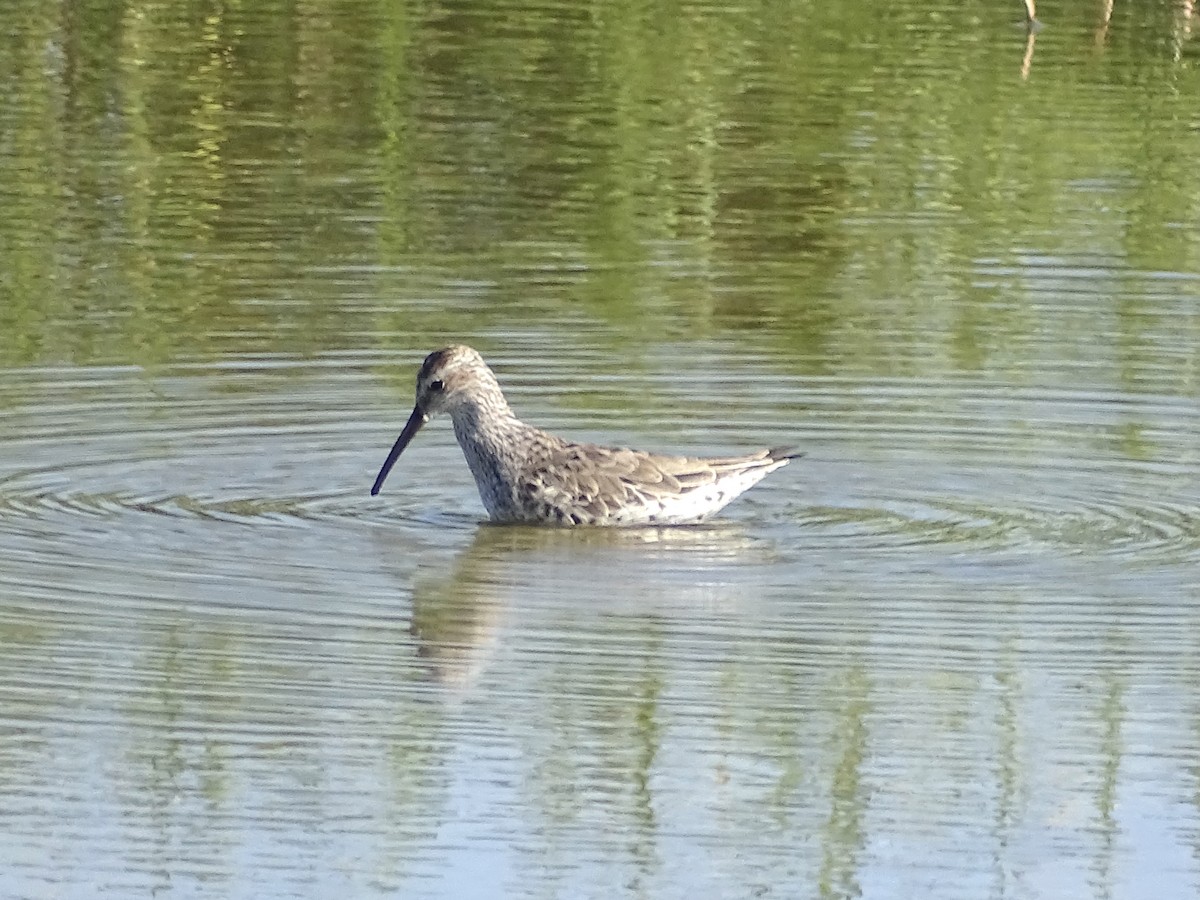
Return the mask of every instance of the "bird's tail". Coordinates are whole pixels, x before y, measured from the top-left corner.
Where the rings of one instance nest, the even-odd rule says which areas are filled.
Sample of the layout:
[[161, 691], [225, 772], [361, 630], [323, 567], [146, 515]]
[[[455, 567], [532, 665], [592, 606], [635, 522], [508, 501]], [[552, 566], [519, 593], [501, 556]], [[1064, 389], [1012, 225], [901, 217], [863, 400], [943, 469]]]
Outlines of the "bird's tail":
[[773, 461], [784, 461], [799, 458], [805, 455], [805, 452], [800, 451], [793, 447], [775, 447], [767, 451], [768, 457]]

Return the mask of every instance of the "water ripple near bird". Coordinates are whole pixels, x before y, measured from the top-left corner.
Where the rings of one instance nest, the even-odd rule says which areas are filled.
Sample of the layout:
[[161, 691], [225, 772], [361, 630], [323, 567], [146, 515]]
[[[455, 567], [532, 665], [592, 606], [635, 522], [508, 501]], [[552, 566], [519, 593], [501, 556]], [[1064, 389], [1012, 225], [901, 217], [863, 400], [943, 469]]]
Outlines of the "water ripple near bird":
[[[783, 380], [764, 372], [739, 388], [752, 394], [760, 379], [773, 402], [758, 412], [760, 442], [797, 442], [809, 453], [761, 496], [751, 495], [729, 511], [739, 521], [759, 519], [771, 529], [802, 525], [807, 551], [855, 542], [897, 552], [941, 544], [981, 553], [1014, 551], [1106, 554], [1141, 562], [1193, 559], [1200, 555], [1197, 414], [1169, 398], [1089, 393], [990, 390], [981, 385], [872, 385], [845, 380]], [[395, 427], [396, 410], [372, 411], [370, 373], [361, 365], [304, 367], [302, 378], [276, 360], [264, 370], [258, 363], [179, 372], [158, 381], [127, 370], [44, 372], [35, 406], [8, 414], [7, 470], [0, 472], [0, 529], [71, 532], [71, 521], [145, 515], [257, 526], [396, 525], [423, 520], [467, 530], [481, 519], [447, 434], [413, 450], [396, 495], [373, 501], [363, 490], [375, 434]], [[685, 418], [657, 417], [658, 434], [639, 435], [636, 415], [613, 438], [697, 452], [735, 446], [749, 437], [728, 438], [729, 424], [747, 411], [736, 393], [715, 395]], [[585, 412], [558, 406], [543, 414], [563, 431], [604, 439]], [[1141, 418], [1140, 459], [1121, 454], [1121, 418]], [[515, 378], [514, 404], [554, 398], [554, 378], [545, 397]], [[265, 394], [245, 390], [247, 375], [264, 379]], [[295, 389], [280, 390], [278, 373], [288, 372]], [[1107, 443], [1111, 451], [1097, 460], [1094, 451]], [[62, 399], [65, 388], [85, 394]]]

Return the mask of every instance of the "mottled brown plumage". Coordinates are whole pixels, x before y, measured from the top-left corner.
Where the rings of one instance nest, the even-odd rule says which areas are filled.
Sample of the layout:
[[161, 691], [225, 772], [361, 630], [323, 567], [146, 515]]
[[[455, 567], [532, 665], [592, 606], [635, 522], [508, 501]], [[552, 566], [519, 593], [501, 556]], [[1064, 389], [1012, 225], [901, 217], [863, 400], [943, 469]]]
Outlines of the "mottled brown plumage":
[[693, 523], [713, 514], [768, 474], [799, 455], [781, 447], [736, 457], [702, 458], [663, 455], [633, 450], [570, 442], [519, 421], [510, 408], [493, 373], [475, 350], [458, 344], [429, 354], [418, 373], [415, 408], [378, 474], [370, 493], [376, 495], [399, 455], [424, 424], [439, 411], [450, 414], [458, 442], [476, 481], [484, 505], [494, 521], [562, 525], [632, 525]]

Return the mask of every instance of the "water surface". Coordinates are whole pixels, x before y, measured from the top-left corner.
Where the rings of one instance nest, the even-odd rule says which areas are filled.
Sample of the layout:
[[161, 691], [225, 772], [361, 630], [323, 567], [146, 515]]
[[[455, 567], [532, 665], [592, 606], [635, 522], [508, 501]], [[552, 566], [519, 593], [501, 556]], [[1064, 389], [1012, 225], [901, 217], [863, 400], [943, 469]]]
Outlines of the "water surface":
[[[1195, 15], [1178, 4], [1060, 4], [1031, 39], [1020, 10], [930, 2], [886, 6], [400, 4], [258, 5], [186, 17], [169, 4], [92, 4], [66, 14], [27, 2], [10, 14], [0, 123], [0, 545], [0, 894], [71, 897], [1188, 897], [1196, 895], [1200, 518], [1200, 194]], [[424, 353], [453, 340], [483, 350], [524, 418], [572, 437], [696, 454], [795, 443], [807, 452], [701, 528], [566, 532], [489, 526], [446, 422], [425, 429], [375, 499], [366, 492], [411, 403], [412, 379]]]

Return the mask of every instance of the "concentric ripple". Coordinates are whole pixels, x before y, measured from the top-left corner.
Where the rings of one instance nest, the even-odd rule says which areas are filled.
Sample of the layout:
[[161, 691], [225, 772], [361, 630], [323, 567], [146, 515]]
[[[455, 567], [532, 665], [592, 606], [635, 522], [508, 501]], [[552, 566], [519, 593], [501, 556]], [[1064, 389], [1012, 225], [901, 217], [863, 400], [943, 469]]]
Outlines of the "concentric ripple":
[[358, 492], [327, 493], [293, 497], [209, 497], [179, 494], [143, 495], [122, 492], [96, 493], [85, 491], [56, 492], [23, 490], [19, 478], [13, 478], [0, 487], [0, 521], [23, 519], [44, 520], [74, 516], [104, 518], [141, 514], [179, 518], [198, 518], [236, 524], [294, 526], [325, 520], [355, 520], [381, 523], [398, 520], [400, 512], [364, 501]]
[[[69, 534], [72, 520], [117, 519], [142, 515], [252, 525], [303, 525], [326, 521], [393, 522], [404, 508], [371, 501], [363, 485], [369, 483], [369, 470], [352, 468], [364, 461], [357, 444], [367, 445], [364, 424], [370, 416], [335, 398], [367, 378], [359, 366], [340, 368], [319, 382], [310, 377], [323, 367], [309, 363], [293, 366], [310, 374], [306, 382], [276, 361], [262, 368], [257, 362], [229, 371], [218, 366], [197, 377], [177, 374], [152, 380], [133, 370], [46, 372], [40, 385], [27, 373], [23, 393], [34, 400], [0, 415], [5, 428], [4, 467], [0, 469], [0, 530], [38, 529], [51, 524]], [[21, 383], [7, 385], [14, 394]], [[409, 491], [410, 501], [422, 493]]]
[[1182, 502], [1153, 504], [1116, 497], [1111, 505], [1099, 502], [1089, 505], [1080, 498], [1033, 498], [1024, 506], [1014, 506], [1009, 496], [991, 503], [945, 500], [918, 505], [818, 507], [811, 507], [803, 513], [801, 521], [843, 539], [852, 539], [879, 546], [917, 549], [927, 545], [958, 545], [965, 549], [1117, 554], [1149, 562], [1157, 558], [1178, 559], [1200, 553], [1200, 519], [1193, 505]]
[[[1199, 414], [1191, 405], [1166, 397], [1018, 390], [941, 382], [865, 383], [844, 379], [786, 384], [764, 371], [750, 383], [690, 385], [705, 392], [702, 405], [680, 384], [680, 408], [692, 405], [699, 416], [655, 418], [657, 436], [618, 431], [615, 441], [681, 445], [697, 453], [750, 443], [746, 436], [721, 437], [729, 422], [745, 417], [749, 395], [766, 394], [772, 403], [760, 412], [762, 442], [798, 442], [809, 448], [809, 457], [773, 477], [730, 510], [730, 516], [777, 530], [802, 526], [806, 551], [844, 551], [848, 544], [915, 554], [927, 548], [964, 553], [1094, 554], [1147, 563], [1200, 558]], [[370, 498], [364, 487], [396, 424], [362, 401], [376, 386], [372, 371], [357, 358], [350, 364], [250, 362], [155, 378], [127, 369], [27, 373], [15, 383], [28, 402], [6, 413], [5, 470], [0, 470], [0, 530], [71, 533], [71, 522], [146, 516], [262, 527], [438, 522], [443, 526], [471, 528], [482, 518], [466, 468], [448, 433], [435, 427], [408, 453], [403, 477], [381, 498]], [[513, 393], [519, 407], [571, 394], [573, 375], [552, 369], [540, 392], [516, 378]], [[552, 408], [528, 414], [584, 438], [603, 439], [586, 416]], [[793, 423], [811, 409], [801, 435]]]

